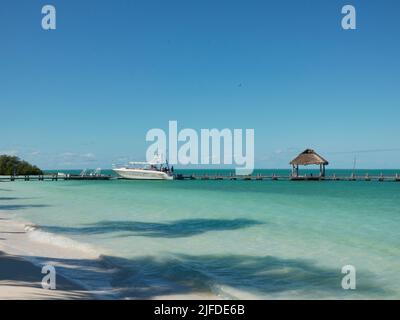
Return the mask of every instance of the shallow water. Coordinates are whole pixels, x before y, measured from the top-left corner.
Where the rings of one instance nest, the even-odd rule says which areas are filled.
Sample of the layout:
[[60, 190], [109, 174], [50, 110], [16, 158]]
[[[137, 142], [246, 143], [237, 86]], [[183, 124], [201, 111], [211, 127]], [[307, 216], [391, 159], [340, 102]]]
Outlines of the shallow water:
[[[121, 297], [137, 296], [147, 298], [162, 294], [188, 293], [194, 291], [213, 292], [227, 298], [381, 298], [385, 299], [400, 298], [400, 239], [398, 233], [400, 229], [400, 182], [350, 182], [344, 181], [316, 182], [266, 181], [139, 181], [115, 180], [107, 181], [10, 182], [0, 184], [0, 209], [37, 224], [42, 232], [41, 241], [45, 241], [45, 234], [57, 234], [94, 247], [102, 253], [104, 261], [119, 270], [109, 280]], [[357, 290], [342, 290], [342, 267], [349, 264], [355, 266], [357, 271]], [[91, 279], [102, 276], [87, 272]], [[381, 170], [374, 172], [370, 170], [370, 174], [379, 174]], [[382, 171], [389, 175], [394, 171]]]

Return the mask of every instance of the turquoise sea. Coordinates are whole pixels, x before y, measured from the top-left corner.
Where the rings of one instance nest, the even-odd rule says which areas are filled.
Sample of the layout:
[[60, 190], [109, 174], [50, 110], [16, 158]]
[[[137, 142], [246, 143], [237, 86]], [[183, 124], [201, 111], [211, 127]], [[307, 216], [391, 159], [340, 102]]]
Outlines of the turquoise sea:
[[[73, 261], [77, 267], [86, 270], [78, 276], [83, 283], [87, 276], [93, 286], [102, 286], [94, 279], [107, 277], [118, 298], [140, 297], [147, 298], [165, 294], [182, 294], [194, 292], [215, 293], [223, 298], [296, 299], [362, 299], [369, 298], [400, 299], [400, 182], [344, 181], [299, 182], [289, 181], [143, 181], [114, 180], [110, 181], [0, 182], [0, 209], [37, 225], [44, 234], [55, 234], [66, 239], [74, 239], [74, 243], [91, 246], [102, 253], [102, 263], [114, 270], [104, 275], [90, 269], [90, 261]], [[341, 286], [342, 277], [341, 268], [349, 264], [356, 268], [356, 290], [344, 290]], [[371, 175], [394, 174], [400, 170], [367, 170]], [[255, 173], [288, 174], [288, 170], [262, 170]], [[336, 170], [337, 175], [349, 175], [350, 171]], [[358, 169], [357, 174], [364, 175], [364, 171]]]

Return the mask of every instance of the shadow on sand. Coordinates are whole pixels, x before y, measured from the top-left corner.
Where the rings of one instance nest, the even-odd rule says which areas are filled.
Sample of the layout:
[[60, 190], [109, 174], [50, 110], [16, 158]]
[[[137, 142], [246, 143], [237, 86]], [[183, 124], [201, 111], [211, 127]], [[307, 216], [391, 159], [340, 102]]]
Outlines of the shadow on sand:
[[118, 237], [136, 236], [157, 237], [169, 238], [188, 237], [212, 231], [223, 231], [236, 230], [261, 224], [263, 223], [255, 220], [245, 219], [186, 219], [163, 223], [140, 222], [134, 221], [103, 221], [93, 224], [86, 225], [82, 227], [69, 227], [47, 226], [42, 226], [41, 229], [45, 231], [58, 233], [83, 235], [88, 234], [101, 234], [117, 232], [125, 232]]
[[[296, 259], [285, 259], [269, 256], [262, 257], [242, 255], [172, 255], [155, 257], [140, 257], [129, 259], [110, 256], [102, 256], [97, 260], [91, 260], [57, 259], [45, 257], [35, 257], [44, 263], [51, 261], [62, 274], [73, 274], [75, 279], [85, 282], [89, 281], [95, 290], [104, 291], [110, 290], [105, 280], [111, 285], [118, 298], [133, 298], [148, 299], [168, 295], [183, 295], [195, 292], [204, 294], [219, 293], [235, 299], [236, 296], [229, 296], [232, 289], [263, 296], [281, 294], [281, 297], [303, 298], [305, 294], [317, 299], [330, 298], [351, 298], [355, 295], [367, 297], [371, 295], [383, 297], [392, 294], [374, 283], [375, 276], [369, 273], [357, 272], [357, 290], [342, 290], [341, 285], [342, 274], [340, 268], [325, 268], [318, 266], [311, 261]], [[107, 298], [116, 298], [111, 295]]]
[[[3, 299], [55, 299], [90, 299], [94, 297], [91, 294], [82, 288], [67, 280], [61, 277], [57, 279], [57, 290], [44, 290], [41, 285], [42, 277], [44, 276], [41, 272], [41, 268], [35, 266], [21, 257], [12, 255], [5, 254], [0, 251], [0, 288], [5, 291], [0, 291], [0, 297]], [[14, 287], [14, 289], [10, 291], [10, 287]]]

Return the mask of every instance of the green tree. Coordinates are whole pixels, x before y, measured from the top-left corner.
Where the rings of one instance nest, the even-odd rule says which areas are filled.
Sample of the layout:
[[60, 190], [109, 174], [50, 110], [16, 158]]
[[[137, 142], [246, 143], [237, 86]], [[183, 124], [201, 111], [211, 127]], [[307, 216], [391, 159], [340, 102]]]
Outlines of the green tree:
[[4, 155], [0, 155], [0, 175], [13, 175], [14, 173], [17, 175], [39, 175], [43, 174], [42, 170], [40, 169], [36, 166], [32, 165], [27, 162], [22, 160], [15, 156]]

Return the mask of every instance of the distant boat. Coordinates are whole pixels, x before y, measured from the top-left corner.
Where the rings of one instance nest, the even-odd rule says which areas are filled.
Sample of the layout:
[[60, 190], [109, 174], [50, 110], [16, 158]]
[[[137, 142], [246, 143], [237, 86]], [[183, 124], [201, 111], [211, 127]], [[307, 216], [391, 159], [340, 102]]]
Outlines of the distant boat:
[[152, 161], [148, 162], [131, 162], [126, 166], [115, 168], [112, 170], [117, 173], [121, 177], [126, 179], [137, 180], [173, 180], [173, 168], [170, 168], [167, 161], [163, 163], [157, 155]]

